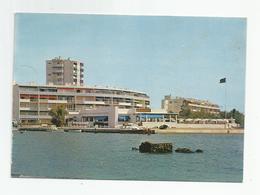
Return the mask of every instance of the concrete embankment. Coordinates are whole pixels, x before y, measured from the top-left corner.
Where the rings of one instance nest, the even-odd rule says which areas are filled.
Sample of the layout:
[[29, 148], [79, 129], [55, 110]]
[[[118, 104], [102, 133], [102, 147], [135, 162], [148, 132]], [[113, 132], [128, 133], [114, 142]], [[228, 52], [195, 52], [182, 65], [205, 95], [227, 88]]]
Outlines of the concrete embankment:
[[244, 129], [236, 128], [173, 128], [161, 129], [155, 128], [148, 130], [125, 129], [111, 128], [94, 128], [74, 127], [65, 127], [56, 129], [45, 127], [21, 127], [17, 129], [20, 131], [39, 131], [52, 132], [50, 131], [59, 132], [75, 132], [96, 133], [106, 133], [137, 134], [152, 134], [157, 133], [161, 134], [182, 133], [196, 133], [227, 134], [242, 134], [244, 133]]
[[152, 129], [155, 130], [155, 133], [164, 134], [181, 133], [194, 133], [217, 134], [242, 134], [244, 133], [244, 129], [228, 129], [218, 128], [212, 129], [188, 128], [170, 128], [166, 129]]
[[57, 132], [74, 132], [93, 133], [112, 133], [131, 134], [153, 134], [156, 132], [153, 130], [146, 130], [128, 129], [110, 128], [93, 128], [75, 127], [64, 127], [55, 129], [46, 127], [21, 127], [17, 129], [20, 131], [34, 131]]
[[46, 127], [20, 127], [16, 130], [23, 131], [52, 131], [53, 129]]

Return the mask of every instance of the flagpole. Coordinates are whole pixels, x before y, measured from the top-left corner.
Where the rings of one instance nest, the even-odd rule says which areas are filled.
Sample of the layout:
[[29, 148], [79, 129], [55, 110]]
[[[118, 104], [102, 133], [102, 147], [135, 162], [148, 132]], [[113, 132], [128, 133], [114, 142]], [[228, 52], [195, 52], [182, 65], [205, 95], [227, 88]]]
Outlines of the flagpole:
[[225, 120], [227, 117], [227, 104], [226, 106], [227, 98], [227, 90], [226, 81], [226, 77], [225, 77], [221, 79], [220, 80], [220, 84], [224, 84], [225, 85], [224, 88], [224, 100], [225, 98], [224, 103], [224, 113], [225, 111], [224, 116]]
[[227, 98], [227, 92], [226, 81], [225, 84], [225, 90], [224, 88], [225, 92], [225, 120], [227, 117], [227, 110], [226, 106]]

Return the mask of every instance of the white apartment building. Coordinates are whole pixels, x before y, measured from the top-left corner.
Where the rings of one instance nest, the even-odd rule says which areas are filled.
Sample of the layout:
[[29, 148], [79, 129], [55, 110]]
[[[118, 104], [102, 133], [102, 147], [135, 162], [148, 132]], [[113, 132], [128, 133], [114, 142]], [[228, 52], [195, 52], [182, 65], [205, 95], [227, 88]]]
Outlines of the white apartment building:
[[46, 84], [61, 85], [74, 85], [79, 86], [84, 84], [84, 73], [83, 75], [84, 69], [84, 65], [83, 63], [78, 61], [72, 60], [70, 58], [66, 59], [61, 59], [61, 57], [60, 57], [52, 59], [46, 61]]

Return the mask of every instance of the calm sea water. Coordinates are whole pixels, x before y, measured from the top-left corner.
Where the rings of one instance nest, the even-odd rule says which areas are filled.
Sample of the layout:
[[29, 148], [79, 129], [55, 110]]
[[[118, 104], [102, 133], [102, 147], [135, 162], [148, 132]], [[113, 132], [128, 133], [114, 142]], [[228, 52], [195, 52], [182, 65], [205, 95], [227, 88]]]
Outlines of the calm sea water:
[[[16, 174], [31, 177], [64, 178], [98, 179], [121, 180], [157, 180], [180, 181], [206, 181], [229, 182], [241, 182], [243, 178], [243, 135], [225, 135], [199, 134], [147, 135], [117, 134], [68, 133], [50, 132], [26, 132], [22, 134], [18, 132], [13, 132], [12, 163], [12, 174]], [[189, 147], [193, 149], [201, 148], [205, 151], [202, 153], [184, 154], [180, 153], [162, 154], [149, 154], [132, 151], [131, 147], [138, 147], [142, 141], [161, 142], [172, 142], [175, 147]]]

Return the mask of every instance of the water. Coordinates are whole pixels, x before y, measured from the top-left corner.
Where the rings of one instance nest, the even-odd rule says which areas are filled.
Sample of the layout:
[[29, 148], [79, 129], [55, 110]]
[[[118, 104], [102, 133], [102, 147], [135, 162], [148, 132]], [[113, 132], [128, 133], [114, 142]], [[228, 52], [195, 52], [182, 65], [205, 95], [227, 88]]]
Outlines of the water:
[[[229, 182], [241, 182], [243, 178], [243, 135], [184, 134], [164, 135], [157, 134], [153, 135], [116, 134], [70, 133], [48, 132], [26, 132], [22, 134], [14, 131], [13, 135], [12, 170], [12, 174], [33, 177], [62, 178], [98, 179], [121, 180], [145, 180], [178, 181], [206, 181]], [[175, 147], [189, 147], [193, 149], [203, 149], [204, 153], [183, 154], [183, 153], [157, 154], [151, 154], [141, 153], [131, 150], [132, 147], [138, 147], [142, 141], [161, 142], [172, 142]]]

